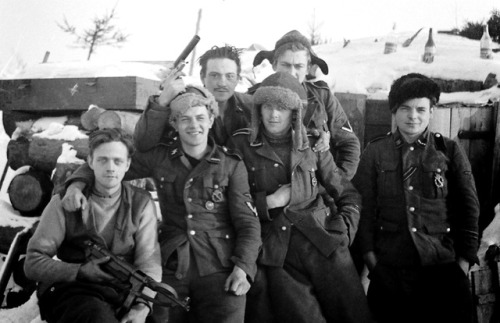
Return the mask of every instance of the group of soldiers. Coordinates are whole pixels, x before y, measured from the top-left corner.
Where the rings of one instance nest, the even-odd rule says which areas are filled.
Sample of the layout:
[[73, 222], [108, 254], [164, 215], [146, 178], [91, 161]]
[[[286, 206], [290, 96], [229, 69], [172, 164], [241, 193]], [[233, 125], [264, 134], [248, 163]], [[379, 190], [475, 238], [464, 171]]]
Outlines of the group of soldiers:
[[[275, 72], [243, 94], [235, 91], [241, 73], [240, 51], [232, 46], [214, 47], [200, 57], [202, 87], [184, 84], [180, 71], [174, 70], [164, 79], [162, 93], [150, 97], [131, 140], [118, 129], [99, 130], [91, 135], [89, 161], [68, 178], [65, 191], [52, 198], [28, 247], [25, 268], [27, 276], [40, 282], [38, 294], [42, 317], [49, 322], [421, 322], [471, 322], [473, 310], [467, 277], [469, 266], [477, 262], [479, 205], [469, 162], [458, 144], [428, 129], [434, 106], [439, 101], [440, 89], [430, 78], [412, 72], [393, 82], [388, 102], [396, 124], [396, 130], [369, 143], [363, 152], [342, 107], [325, 82], [306, 79], [313, 64], [327, 74], [329, 65], [315, 54], [308, 39], [297, 31], [291, 31], [278, 40], [273, 51], [260, 51], [254, 59], [254, 67], [268, 58]], [[122, 318], [115, 315], [120, 293], [111, 285], [113, 279], [100, 267], [107, 259], [86, 261], [82, 241], [90, 238], [125, 258], [146, 274], [173, 287], [180, 297], [191, 298], [191, 310], [161, 307], [146, 301], [136, 302]], [[156, 185], [162, 220], [157, 225], [151, 200], [146, 193], [121, 181], [151, 176]], [[352, 255], [359, 255], [369, 269], [370, 284], [366, 295]]]

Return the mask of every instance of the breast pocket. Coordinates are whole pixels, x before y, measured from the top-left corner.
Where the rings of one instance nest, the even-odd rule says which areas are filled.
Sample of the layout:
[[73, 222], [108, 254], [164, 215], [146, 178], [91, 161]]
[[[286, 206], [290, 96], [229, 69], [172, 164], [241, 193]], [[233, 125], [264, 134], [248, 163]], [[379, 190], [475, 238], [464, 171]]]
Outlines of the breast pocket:
[[227, 199], [228, 185], [229, 181], [227, 175], [210, 173], [203, 177], [203, 191], [199, 198], [196, 202], [200, 204], [207, 212], [212, 213], [222, 213], [226, 215], [228, 198]]
[[427, 198], [434, 199], [441, 199], [446, 197], [448, 193], [448, 183], [446, 177], [446, 173], [448, 169], [446, 163], [439, 161], [433, 161], [422, 164], [422, 171], [421, 175], [423, 196]]
[[162, 194], [166, 197], [167, 201], [174, 198], [177, 203], [182, 203], [183, 199], [182, 193], [182, 189], [178, 190], [175, 187], [176, 174], [169, 172], [165, 172], [161, 170], [155, 170], [153, 177], [158, 193], [158, 195]]
[[377, 181], [379, 192], [380, 197], [392, 197], [397, 196], [401, 191], [399, 188], [402, 186], [401, 179], [398, 173], [398, 163], [390, 161], [383, 161], [379, 163], [377, 171], [378, 171], [378, 176]]
[[299, 190], [299, 196], [302, 196], [306, 198], [315, 198], [318, 193], [318, 178], [316, 172], [317, 170], [314, 164], [310, 163], [305, 163], [297, 165], [296, 172], [295, 176], [301, 177], [294, 181], [294, 190]]
[[274, 164], [259, 164], [249, 165], [248, 170], [248, 174], [250, 189], [253, 194], [257, 192], [265, 192], [269, 194], [273, 193], [280, 185], [285, 183], [280, 183], [280, 179], [283, 180], [282, 172], [284, 171], [279, 167], [275, 167], [276, 163]]

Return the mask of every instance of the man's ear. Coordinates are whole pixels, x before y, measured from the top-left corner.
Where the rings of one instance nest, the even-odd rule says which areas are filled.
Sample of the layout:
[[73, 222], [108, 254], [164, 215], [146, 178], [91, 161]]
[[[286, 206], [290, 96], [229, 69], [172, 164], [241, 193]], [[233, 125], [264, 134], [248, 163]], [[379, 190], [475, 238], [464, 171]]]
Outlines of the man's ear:
[[433, 118], [434, 106], [431, 106], [429, 111], [430, 115], [430, 119], [432, 119]]
[[273, 71], [276, 72], [277, 70], [277, 63], [275, 60], [272, 64]]
[[126, 172], [127, 171], [128, 171], [130, 167], [131, 163], [131, 157], [129, 156], [127, 160]]
[[206, 86], [205, 83], [205, 79], [204, 81], [205, 78], [201, 70], [200, 72], [200, 79], [204, 87]]
[[87, 162], [90, 168], [93, 170], [92, 159], [92, 157], [90, 153], [87, 157]]
[[178, 128], [177, 124], [175, 120], [170, 120], [169, 123], [175, 130], [177, 132], [178, 132]]

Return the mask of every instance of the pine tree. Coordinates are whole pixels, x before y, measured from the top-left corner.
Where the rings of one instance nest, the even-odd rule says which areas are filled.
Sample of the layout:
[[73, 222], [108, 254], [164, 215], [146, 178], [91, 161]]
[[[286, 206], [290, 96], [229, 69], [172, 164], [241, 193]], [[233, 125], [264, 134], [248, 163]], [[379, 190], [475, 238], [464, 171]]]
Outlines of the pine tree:
[[115, 18], [115, 7], [109, 14], [105, 14], [101, 17], [96, 17], [92, 20], [93, 25], [91, 28], [81, 31], [77, 31], [75, 27], [69, 24], [65, 16], [63, 24], [57, 24], [63, 31], [76, 37], [75, 43], [84, 48], [88, 48], [88, 53], [87, 60], [90, 60], [91, 56], [95, 53], [97, 46], [118, 46], [122, 43], [127, 41], [128, 35], [123, 34], [111, 21]]

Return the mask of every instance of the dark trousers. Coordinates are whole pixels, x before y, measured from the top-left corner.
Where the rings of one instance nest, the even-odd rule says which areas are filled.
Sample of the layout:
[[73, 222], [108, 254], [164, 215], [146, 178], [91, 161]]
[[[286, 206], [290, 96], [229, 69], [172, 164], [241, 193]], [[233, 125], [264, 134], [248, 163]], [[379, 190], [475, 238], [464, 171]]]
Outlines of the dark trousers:
[[308, 323], [312, 322], [319, 323], [325, 322], [364, 323], [372, 322], [365, 294], [348, 249], [348, 238], [345, 234], [345, 244], [341, 245], [328, 257], [323, 256], [306, 237], [296, 229], [292, 229], [291, 239], [283, 268], [275, 267], [267, 267], [268, 281], [273, 308], [277, 322], [301, 322]]
[[251, 287], [247, 294], [247, 300], [245, 312], [245, 323], [273, 323], [273, 317], [266, 273], [265, 267], [259, 265], [258, 269]]
[[99, 323], [106, 322], [115, 323], [119, 322], [115, 315], [115, 310], [120, 306], [123, 299], [114, 289], [90, 283], [67, 283], [57, 284], [52, 288], [43, 293], [38, 295], [40, 311], [43, 319], [50, 323]]
[[473, 319], [473, 304], [468, 279], [456, 262], [447, 264], [408, 269], [397, 268], [379, 264], [374, 269], [369, 275], [370, 281], [368, 292], [368, 300], [375, 317], [379, 323], [407, 322], [412, 323], [422, 322], [431, 323], [471, 323]]
[[[169, 308], [157, 306], [153, 306], [153, 312], [152, 321], [156, 323], [182, 323], [186, 322], [193, 323], [243, 323], [244, 320], [246, 296], [236, 296], [230, 293], [225, 292], [224, 287], [225, 282], [229, 275], [229, 272], [216, 273], [205, 276], [199, 276], [195, 259], [191, 257], [189, 268], [183, 277], [176, 277], [177, 262], [176, 258], [176, 254], [174, 254], [163, 269], [163, 273], [162, 282], [166, 283], [173, 287], [180, 298], [190, 297], [191, 301], [190, 311], [188, 313], [179, 307], [173, 307]], [[157, 293], [157, 298], [162, 299], [163, 295]]]

